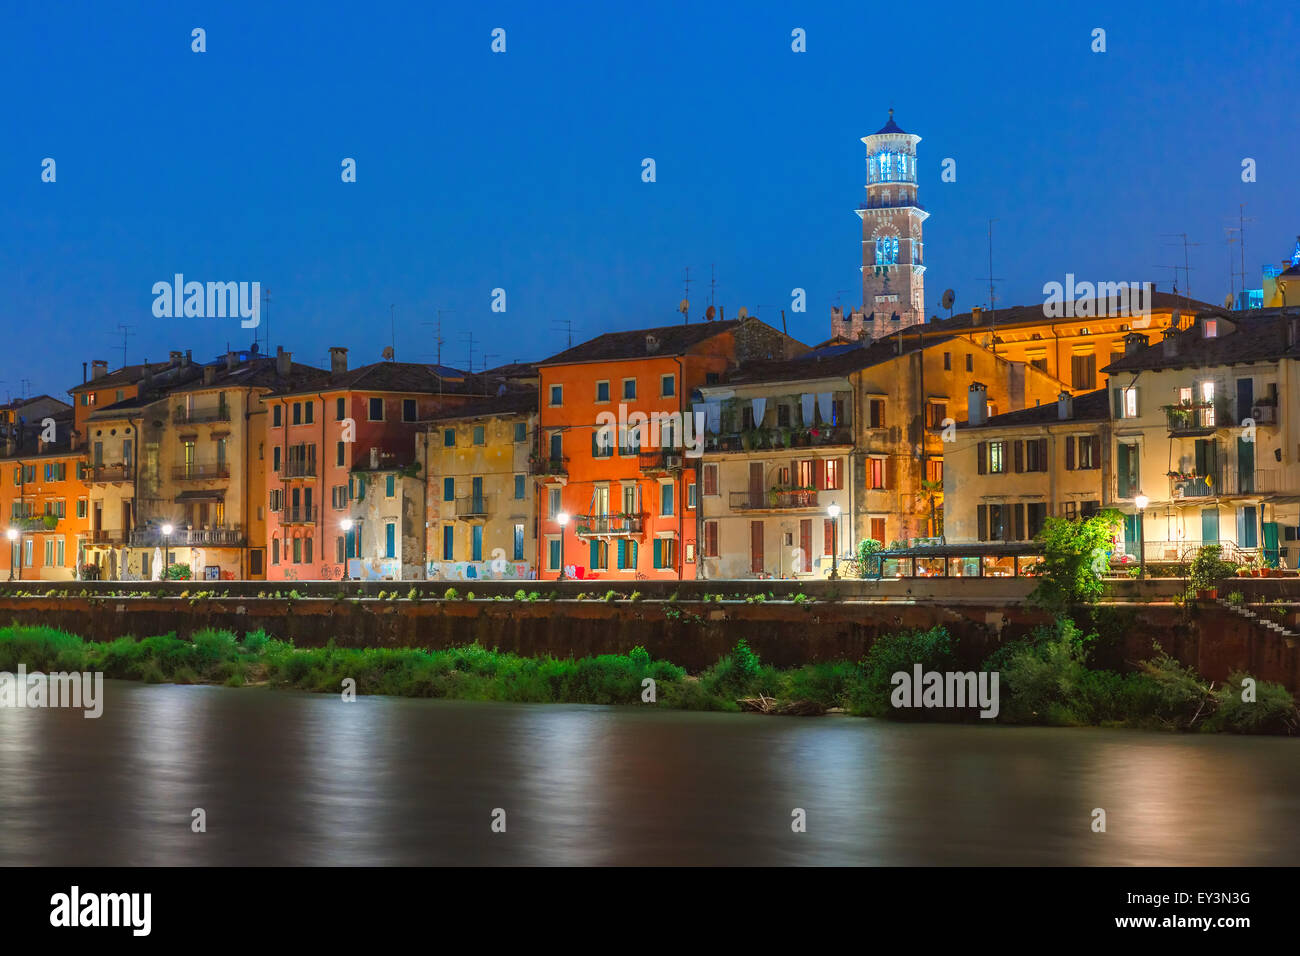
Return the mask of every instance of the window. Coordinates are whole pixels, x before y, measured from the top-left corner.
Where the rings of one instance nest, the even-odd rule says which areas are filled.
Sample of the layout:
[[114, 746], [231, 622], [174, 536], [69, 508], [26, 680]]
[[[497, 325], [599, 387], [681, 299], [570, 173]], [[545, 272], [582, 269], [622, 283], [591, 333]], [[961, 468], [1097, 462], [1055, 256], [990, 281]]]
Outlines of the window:
[[1024, 442], [1023, 463], [1023, 471], [1028, 472], [1048, 472], [1048, 465], [1047, 438], [1040, 439], [1029, 439]]
[[443, 500], [449, 502], [454, 501], [455, 493], [455, 481], [454, 477], [444, 477], [444, 484]]
[[636, 398], [636, 378], [623, 379], [623, 400], [631, 400]]
[[675, 376], [671, 374], [666, 374], [661, 376], [661, 397], [671, 397], [675, 396]]
[[886, 459], [877, 457], [868, 459], [866, 463], [868, 468], [867, 479], [867, 487], [872, 490], [882, 490], [886, 488]]
[[702, 471], [703, 493], [706, 496], [716, 496], [719, 494], [718, 487], [718, 464], [705, 464]]
[[674, 486], [672, 482], [665, 482], [660, 485], [661, 506], [660, 511], [660, 516], [672, 516], [674, 513]]
[[76, 518], [86, 518], [88, 514], [88, 501], [85, 499], [78, 499], [76, 503]]
[[548, 488], [548, 513], [549, 517], [554, 518], [562, 511], [561, 493], [561, 489], [557, 487]]
[[278, 445], [273, 448], [273, 458], [272, 462], [273, 466], [273, 471], [278, 472], [281, 470], [281, 458], [282, 448]]
[[349, 489], [347, 485], [338, 485], [331, 488], [331, 501], [332, 507], [336, 510], [342, 510], [348, 508], [349, 498]]
[[945, 371], [950, 371], [952, 367], [951, 362], [951, 352], [943, 352], [943, 367]]
[[273, 427], [280, 427], [282, 424], [282, 406], [277, 404], [272, 407], [272, 413]]
[[402, 413], [404, 422], [413, 422], [417, 420], [417, 403], [415, 399], [402, 399]]
[[550, 389], [549, 405], [553, 407], [560, 406], [563, 404], [563, 385], [552, 385]]
[[338, 397], [336, 401], [335, 421], [341, 421], [346, 418], [346, 397]]
[[1138, 418], [1138, 391], [1136, 386], [1130, 386], [1119, 389], [1119, 401], [1120, 417], [1126, 419]]
[[385, 551], [384, 556], [388, 558], [392, 558], [396, 557], [395, 549], [396, 547], [396, 524], [388, 521], [385, 525]]
[[443, 541], [442, 554], [443, 560], [453, 560], [454, 548], [454, 526], [450, 525], [443, 525]]
[[280, 565], [280, 539], [273, 537], [271, 543], [271, 565]]
[[843, 462], [839, 459], [829, 459], [824, 462], [824, 478], [822, 487], [828, 490], [840, 490], [843, 486]]
[[614, 426], [601, 426], [592, 430], [592, 457], [597, 458], [607, 458], [613, 456], [614, 433]]
[[344, 467], [346, 462], [346, 443], [342, 441], [336, 442], [336, 466], [340, 467]]
[[592, 538], [589, 543], [589, 555], [591, 568], [597, 570], [607, 570], [609, 558], [608, 541], [596, 538]]
[[968, 354], [965, 357], [965, 368], [966, 372], [973, 372], [973, 359], [972, 355]]
[[598, 381], [596, 384], [596, 397], [595, 401], [598, 403], [608, 403], [610, 400], [610, 383], [607, 381]]
[[1004, 473], [1006, 469], [1006, 463], [1005, 459], [1006, 451], [1006, 443], [1001, 441], [988, 443], [988, 469], [989, 473]]
[[1047, 516], [1047, 504], [1040, 502], [1026, 503], [1026, 539], [1033, 540], [1041, 530]]
[[693, 509], [697, 508], [697, 485], [694, 481], [688, 484], [687, 507], [689, 509]]
[[803, 489], [816, 488], [816, 479], [817, 463], [814, 459], [796, 461], [796, 476], [795, 487]]
[[304, 403], [304, 422], [311, 425], [314, 421], [314, 402], [309, 401]]
[[521, 562], [524, 558], [524, 541], [525, 525], [516, 523], [513, 527], [513, 560]]
[[875, 264], [880, 265], [897, 264], [899, 251], [899, 239], [895, 237], [877, 237], [875, 241]]
[[653, 566], [657, 569], [673, 569], [676, 565], [676, 541], [672, 538], [655, 538], [654, 543], [654, 562]]
[[454, 447], [456, 443], [456, 430], [453, 428], [444, 429], [443, 437], [444, 447]]
[[547, 556], [547, 569], [553, 571], [557, 571], [561, 570], [561, 541], [559, 536], [547, 536], [547, 543], [548, 547]]
[[791, 423], [791, 413], [790, 406], [785, 404], [781, 404], [777, 406], [777, 427], [790, 427]]
[[395, 497], [395, 475], [391, 473], [385, 476], [385, 494], [387, 498], [391, 498]]
[[1201, 400], [1205, 407], [1202, 410], [1203, 422], [1206, 427], [1215, 427], [1214, 390], [1214, 382], [1208, 381], [1201, 383]]
[[368, 421], [384, 421], [384, 403], [382, 398], [373, 397], [368, 400]]
[[481, 446], [485, 445], [485, 426], [479, 425], [473, 427], [472, 438], [473, 444], [477, 446]]
[[1077, 389], [1092, 389], [1096, 387], [1096, 355], [1091, 354], [1076, 354], [1072, 356], [1072, 377], [1073, 387]]
[[943, 480], [943, 460], [940, 458], [929, 458], [926, 462], [926, 473], [925, 480], [941, 484]]
[[1204, 318], [1204, 333], [1203, 337], [1208, 339], [1217, 337], [1217, 319], [1211, 318]]
[[944, 421], [947, 419], [946, 403], [942, 402], [931, 402], [927, 405], [929, 413], [929, 428], [932, 430], [942, 430]]
[[1139, 445], [1121, 442], [1117, 444], [1116, 453], [1115, 470], [1117, 482], [1117, 498], [1130, 498], [1135, 496], [1140, 489], [1139, 452]]
[[294, 402], [292, 406], [292, 422], [294, 425], [298, 425], [302, 423], [302, 402]]
[[1070, 470], [1090, 470], [1100, 468], [1100, 436], [1081, 436], [1066, 436], [1065, 441], [1065, 469]]
[[1006, 505], [977, 505], [977, 527], [979, 541], [998, 541], [1007, 540], [1007, 534], [1009, 530], [1006, 526]]
[[525, 498], [526, 490], [526, 482], [525, 475], [517, 473], [514, 477], [514, 499], [521, 500]]
[[341, 564], [346, 561], [346, 537], [341, 535], [336, 537], [336, 555], [335, 562]]
[[719, 530], [719, 523], [716, 521], [706, 521], [704, 524], [704, 557], [719, 557], [719, 542], [718, 538]]
[[293, 537], [292, 554], [292, 563], [297, 564], [302, 563], [302, 538]]
[[514, 443], [523, 443], [527, 441], [527, 427], [526, 423], [520, 422], [514, 424]]
[[870, 428], [875, 429], [882, 429], [886, 427], [885, 422], [885, 399], [870, 399], [869, 404]]

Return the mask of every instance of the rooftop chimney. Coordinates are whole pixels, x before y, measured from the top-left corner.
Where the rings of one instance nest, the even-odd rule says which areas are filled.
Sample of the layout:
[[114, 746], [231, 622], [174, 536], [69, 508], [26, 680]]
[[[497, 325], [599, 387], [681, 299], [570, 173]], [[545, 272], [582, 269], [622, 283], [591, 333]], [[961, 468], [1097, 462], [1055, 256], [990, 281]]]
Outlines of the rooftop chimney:
[[216, 373], [216, 367], [211, 365], [203, 366], [203, 381], [204, 385], [211, 385], [215, 383]]
[[1058, 419], [1062, 421], [1072, 420], [1074, 416], [1073, 399], [1072, 393], [1062, 390], [1058, 396]]
[[106, 360], [93, 360], [91, 376], [92, 380], [105, 376], [107, 373], [107, 366], [108, 364]]
[[348, 367], [347, 362], [347, 357], [348, 349], [345, 347], [336, 347], [329, 347], [330, 360], [331, 362], [331, 372], [335, 374], [340, 374], [346, 372]]
[[658, 337], [652, 334], [647, 334], [645, 337], [646, 351], [651, 354], [655, 353], [659, 350], [660, 344]]
[[1181, 344], [1179, 332], [1176, 328], [1171, 328], [1166, 330], [1162, 341], [1162, 352], [1165, 357], [1173, 357], [1178, 355], [1181, 349]]
[[238, 353], [229, 350], [226, 354], [226, 367], [227, 371], [234, 371], [238, 364]]
[[289, 375], [291, 367], [291, 353], [284, 350], [282, 346], [277, 346], [276, 359], [276, 371], [278, 376], [285, 377]]
[[177, 350], [169, 351], [169, 361], [171, 365], [178, 366], [181, 364], [183, 353]]
[[186, 368], [190, 365], [192, 360], [192, 350], [187, 349], [184, 353], [183, 364]]
[[987, 385], [977, 382], [973, 382], [969, 387], [968, 400], [968, 425], [977, 426], [986, 424], [988, 419], [987, 400]]
[[971, 308], [971, 326], [977, 326], [982, 325], [983, 308], [978, 306]]
[[1140, 333], [1132, 332], [1124, 337], [1124, 353], [1126, 356], [1134, 354], [1147, 346], [1150, 343], [1148, 337]]

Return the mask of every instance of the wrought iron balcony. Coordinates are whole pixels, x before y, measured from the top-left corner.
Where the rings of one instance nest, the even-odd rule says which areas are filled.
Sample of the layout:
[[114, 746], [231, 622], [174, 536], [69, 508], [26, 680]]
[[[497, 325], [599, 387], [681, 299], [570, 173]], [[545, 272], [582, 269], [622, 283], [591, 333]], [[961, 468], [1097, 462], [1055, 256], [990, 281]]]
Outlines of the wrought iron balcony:
[[159, 528], [138, 529], [130, 533], [130, 546], [135, 547], [238, 547], [244, 544], [244, 533], [237, 527], [222, 527], [218, 528], [176, 528], [170, 536], [163, 535]]
[[231, 421], [230, 408], [223, 406], [215, 408], [201, 408], [187, 409], [183, 407], [179, 407], [174, 410], [172, 418], [173, 424], [181, 425], [220, 422], [227, 422]]
[[566, 457], [556, 458], [534, 455], [530, 456], [529, 467], [531, 475], [545, 477], [567, 477], [567, 466], [569, 459]]
[[1226, 427], [1231, 423], [1227, 415], [1212, 402], [1165, 406], [1168, 424], [1168, 430], [1171, 436], [1204, 436], [1212, 434], [1217, 428]]
[[214, 462], [208, 463], [190, 462], [174, 466], [172, 478], [178, 481], [220, 479], [229, 478], [230, 472], [228, 462]]
[[318, 523], [318, 506], [307, 507], [285, 508], [280, 514], [280, 525], [313, 524]]
[[638, 455], [640, 472], [647, 474], [665, 474], [683, 470], [685, 459], [684, 451], [680, 449], [646, 452], [642, 452]]
[[786, 510], [815, 509], [819, 507], [817, 490], [794, 490], [768, 491], [760, 494], [747, 491], [733, 491], [729, 493], [729, 502], [731, 511]]
[[125, 481], [131, 478], [132, 470], [131, 466], [124, 463], [112, 465], [94, 465], [87, 469], [85, 479], [92, 483], [100, 483]]
[[316, 459], [289, 459], [284, 464], [281, 474], [283, 478], [313, 478], [317, 476]]
[[455, 514], [457, 518], [484, 518], [491, 512], [491, 496], [482, 494], [475, 496], [466, 496], [455, 499]]
[[579, 536], [598, 536], [602, 535], [621, 536], [640, 535], [644, 529], [644, 516], [640, 514], [615, 514], [581, 515], [573, 517], [575, 534]]
[[113, 530], [97, 529], [84, 532], [86, 544], [109, 546], [115, 546], [123, 544], [127, 538], [123, 530]]

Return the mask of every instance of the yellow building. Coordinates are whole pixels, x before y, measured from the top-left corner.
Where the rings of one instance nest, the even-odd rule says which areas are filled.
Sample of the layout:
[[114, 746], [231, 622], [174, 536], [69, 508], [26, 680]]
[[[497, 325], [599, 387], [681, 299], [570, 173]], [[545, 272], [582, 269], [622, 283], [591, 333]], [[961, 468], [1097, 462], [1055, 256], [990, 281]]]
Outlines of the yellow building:
[[538, 391], [534, 388], [514, 390], [458, 408], [454, 413], [438, 415], [416, 439], [417, 460], [422, 462], [425, 481], [427, 578], [454, 581], [493, 578], [531, 579], [537, 577], [533, 561], [537, 553], [536, 488], [530, 475], [529, 454], [536, 440]]
[[[1076, 397], [1062, 390], [1057, 401], [977, 420], [973, 414], [958, 432], [945, 458], [946, 542], [951, 544], [1033, 541], [1048, 517], [1084, 518], [1110, 503], [1106, 491], [1110, 484], [1110, 411], [1108, 390], [1100, 389]], [[977, 414], [980, 398], [974, 391], [971, 411]], [[999, 559], [1010, 566], [1011, 557]]]

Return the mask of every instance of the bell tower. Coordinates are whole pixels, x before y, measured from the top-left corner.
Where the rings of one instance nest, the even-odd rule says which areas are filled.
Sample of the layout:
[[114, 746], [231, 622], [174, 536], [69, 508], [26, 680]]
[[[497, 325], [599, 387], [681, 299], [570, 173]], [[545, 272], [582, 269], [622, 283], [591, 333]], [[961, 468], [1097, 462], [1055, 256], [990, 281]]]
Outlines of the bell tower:
[[859, 340], [865, 335], [875, 339], [925, 321], [922, 224], [929, 215], [917, 201], [916, 147], [922, 137], [905, 132], [894, 122], [892, 108], [887, 123], [875, 133], [861, 138], [866, 147], [867, 170], [866, 199], [856, 211], [862, 223], [862, 307], [845, 316], [842, 311], [834, 314], [832, 334]]

